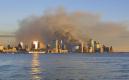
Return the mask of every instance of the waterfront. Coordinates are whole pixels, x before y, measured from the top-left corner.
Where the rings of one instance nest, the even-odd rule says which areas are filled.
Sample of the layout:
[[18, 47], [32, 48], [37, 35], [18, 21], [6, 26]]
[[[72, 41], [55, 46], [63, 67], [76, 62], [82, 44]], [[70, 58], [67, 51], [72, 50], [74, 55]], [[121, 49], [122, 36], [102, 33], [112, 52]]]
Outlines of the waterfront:
[[0, 54], [0, 80], [129, 80], [129, 55], [128, 53], [118, 54], [95, 54], [76, 54], [72, 53], [74, 54]]

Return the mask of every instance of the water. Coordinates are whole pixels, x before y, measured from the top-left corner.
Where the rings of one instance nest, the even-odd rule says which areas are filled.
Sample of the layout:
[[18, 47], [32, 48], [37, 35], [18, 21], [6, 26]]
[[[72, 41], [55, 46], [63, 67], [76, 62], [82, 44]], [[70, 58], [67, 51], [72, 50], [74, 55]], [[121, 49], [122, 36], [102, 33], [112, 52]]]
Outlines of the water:
[[128, 53], [124, 53], [122, 54], [105, 54], [101, 55], [97, 54], [92, 55], [88, 54], [0, 54], [0, 80], [129, 80], [129, 55]]

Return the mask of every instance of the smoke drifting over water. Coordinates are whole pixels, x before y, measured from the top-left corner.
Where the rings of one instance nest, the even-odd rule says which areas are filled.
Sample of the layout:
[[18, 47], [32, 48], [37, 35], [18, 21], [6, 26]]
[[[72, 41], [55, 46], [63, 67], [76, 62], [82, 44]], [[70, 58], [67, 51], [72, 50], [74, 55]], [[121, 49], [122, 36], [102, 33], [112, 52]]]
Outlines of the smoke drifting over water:
[[68, 12], [61, 8], [59, 8], [52, 11], [49, 10], [45, 11], [43, 15], [41, 16], [31, 16], [25, 19], [20, 22], [20, 27], [18, 31], [17, 32], [17, 37], [18, 41], [22, 41], [27, 43], [32, 41], [34, 40], [38, 40], [44, 44], [44, 43], [48, 43], [56, 39], [61, 39], [65, 41], [66, 43], [82, 41], [86, 41], [92, 38], [101, 42], [102, 43], [110, 46], [111, 45], [115, 47], [117, 49], [125, 49], [129, 48], [129, 42], [128, 44], [129, 38], [129, 32], [127, 29], [127, 25], [125, 25], [121, 23], [107, 22], [103, 22], [101, 21], [101, 17], [100, 15], [91, 13], [78, 11], [76, 12]]

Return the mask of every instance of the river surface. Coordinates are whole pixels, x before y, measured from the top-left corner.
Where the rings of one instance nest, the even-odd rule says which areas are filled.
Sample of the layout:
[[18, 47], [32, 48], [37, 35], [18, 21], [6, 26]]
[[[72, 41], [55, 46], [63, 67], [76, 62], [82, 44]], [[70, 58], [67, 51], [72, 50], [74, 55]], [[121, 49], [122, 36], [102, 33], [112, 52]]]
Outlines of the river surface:
[[0, 80], [129, 80], [129, 53], [125, 53], [117, 54], [119, 53], [111, 54], [106, 53], [104, 54], [97, 54], [99, 53], [93, 54], [79, 54], [75, 53], [77, 54], [72, 53], [74, 54], [0, 54]]

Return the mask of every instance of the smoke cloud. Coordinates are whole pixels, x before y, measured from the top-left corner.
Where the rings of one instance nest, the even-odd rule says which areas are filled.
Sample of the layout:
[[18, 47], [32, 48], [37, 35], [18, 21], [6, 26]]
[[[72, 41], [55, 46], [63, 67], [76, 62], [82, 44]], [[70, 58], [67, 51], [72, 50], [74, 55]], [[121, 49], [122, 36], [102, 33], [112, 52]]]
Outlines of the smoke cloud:
[[89, 40], [91, 38], [100, 42], [104, 44], [109, 46], [113, 46], [116, 50], [129, 50], [129, 42], [128, 44], [129, 38], [129, 32], [126, 25], [124, 23], [108, 22], [103, 22], [101, 19], [101, 15], [92, 13], [79, 11], [73, 12], [69, 12], [67, 11], [63, 8], [58, 8], [54, 10], [46, 10], [43, 15], [39, 16], [31, 16], [24, 19], [20, 22], [20, 26], [18, 31], [16, 32], [17, 38], [18, 41], [22, 41], [26, 43], [29, 43], [33, 41], [34, 40], [39, 40], [43, 45], [51, 42], [51, 41], [56, 39], [63, 40], [68, 44], [72, 42], [85, 41], [85, 42]]

